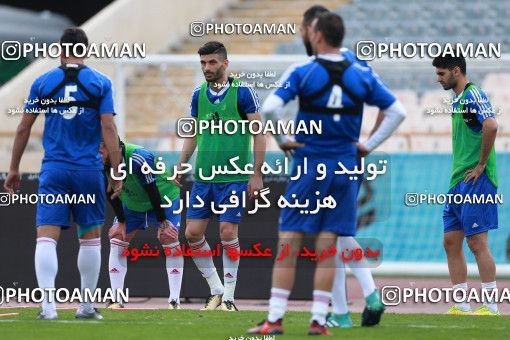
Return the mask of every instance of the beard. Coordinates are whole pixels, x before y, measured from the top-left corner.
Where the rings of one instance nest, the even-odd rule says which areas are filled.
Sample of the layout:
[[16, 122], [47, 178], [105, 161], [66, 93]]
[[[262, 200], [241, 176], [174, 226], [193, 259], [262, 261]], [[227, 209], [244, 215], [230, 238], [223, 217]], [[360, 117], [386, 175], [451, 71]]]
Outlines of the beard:
[[457, 84], [457, 82], [452, 79], [450, 79], [446, 82], [441, 84], [442, 85], [444, 90], [450, 90], [454, 88]]
[[444, 90], [450, 90], [454, 87], [449, 84], [442, 84]]

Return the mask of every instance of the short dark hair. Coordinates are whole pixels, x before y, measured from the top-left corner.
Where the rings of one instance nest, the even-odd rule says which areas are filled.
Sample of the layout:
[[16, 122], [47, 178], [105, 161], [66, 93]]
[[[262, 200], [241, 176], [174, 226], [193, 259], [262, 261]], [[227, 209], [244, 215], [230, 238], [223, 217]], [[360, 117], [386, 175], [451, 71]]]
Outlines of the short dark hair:
[[460, 68], [461, 73], [465, 75], [467, 70], [465, 57], [461, 56], [458, 57], [454, 56], [437, 56], [439, 57], [435, 57], [432, 63], [433, 66], [450, 70], [457, 66]]
[[342, 18], [338, 15], [332, 12], [328, 12], [326, 13], [322, 13], [317, 16], [318, 19], [315, 30], [322, 33], [326, 42], [333, 47], [340, 47], [343, 40], [344, 35], [345, 31], [343, 22]]
[[319, 14], [329, 12], [329, 10], [325, 7], [321, 5], [314, 5], [309, 8], [304, 12], [303, 17], [303, 21], [305, 25], [310, 25], [311, 23]]
[[217, 54], [221, 55], [224, 59], [227, 59], [227, 51], [225, 47], [221, 42], [215, 41], [206, 42], [203, 46], [198, 49], [198, 54], [201, 56], [211, 54]]
[[70, 44], [68, 45], [72, 48], [67, 49], [72, 52], [75, 44], [83, 44], [85, 47], [77, 46], [76, 49], [76, 53], [79, 55], [85, 55], [85, 50], [88, 45], [88, 38], [85, 32], [80, 28], [76, 27], [72, 27], [64, 30], [64, 31], [60, 39], [60, 45], [66, 44]]

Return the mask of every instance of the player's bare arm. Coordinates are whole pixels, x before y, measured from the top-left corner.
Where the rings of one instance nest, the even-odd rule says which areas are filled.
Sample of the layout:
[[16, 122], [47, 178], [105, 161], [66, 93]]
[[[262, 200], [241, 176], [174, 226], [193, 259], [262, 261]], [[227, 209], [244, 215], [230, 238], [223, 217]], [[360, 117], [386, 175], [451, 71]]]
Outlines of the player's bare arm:
[[[178, 163], [177, 170], [181, 170], [183, 164], [188, 162], [195, 150], [197, 145], [197, 141], [195, 131], [196, 127], [196, 118], [192, 117], [195, 122], [192, 127], [190, 133], [194, 137], [186, 138], [184, 141], [183, 146]], [[182, 188], [181, 179], [182, 175], [178, 175], [174, 180], [174, 184]]]
[[21, 159], [30, 136], [31, 130], [34, 123], [38, 116], [28, 113], [24, 113], [21, 121], [16, 131], [13, 148], [11, 162], [8, 176], [4, 183], [4, 189], [11, 194], [20, 187], [20, 178], [19, 167]]
[[[121, 160], [121, 154], [120, 150], [117, 130], [113, 118], [113, 114], [101, 114], [101, 120], [102, 134], [104, 142], [109, 154], [109, 158], [111, 166], [114, 170], [114, 173], [118, 175], [117, 171]], [[113, 190], [112, 198], [118, 196], [122, 189], [122, 181], [113, 179], [112, 178]]]
[[471, 180], [473, 180], [473, 186], [476, 182], [485, 169], [488, 158], [491, 151], [494, 145], [498, 128], [497, 120], [493, 118], [487, 118], [482, 125], [482, 143], [480, 153], [480, 159], [478, 163], [475, 167], [471, 169], [466, 171], [465, 175], [466, 175], [464, 182], [467, 183]]
[[380, 126], [384, 118], [384, 112], [381, 110], [379, 110], [378, 113], [376, 120], [372, 129], [369, 134], [369, 137], [371, 137]]
[[109, 153], [107, 149], [103, 140], [100, 146], [99, 151], [102, 157], [103, 168], [105, 168], [104, 173], [107, 181], [105, 191], [106, 189], [106, 198], [109, 204], [112, 208], [117, 218], [116, 222], [113, 225], [108, 231], [108, 235], [110, 239], [114, 238], [122, 241], [126, 241], [126, 234], [125, 215], [122, 203], [119, 196], [112, 197], [113, 193], [112, 182], [109, 160]]
[[[258, 134], [254, 136], [253, 152], [254, 154], [254, 175], [250, 179], [248, 183], [248, 193], [250, 198], [255, 198], [254, 191], [260, 192], [263, 187], [263, 181], [261, 169], [265, 158], [266, 146], [266, 142], [264, 134]], [[247, 116], [249, 121], [261, 121], [261, 115], [257, 112], [258, 113], [248, 114]]]
[[123, 208], [121, 200], [118, 196], [112, 199], [111, 196], [114, 193], [111, 191], [107, 191], [107, 198], [110, 205], [113, 209], [116, 217], [117, 215], [117, 220], [108, 231], [108, 235], [110, 239], [115, 238], [124, 241], [126, 240], [126, 228], [125, 217]]

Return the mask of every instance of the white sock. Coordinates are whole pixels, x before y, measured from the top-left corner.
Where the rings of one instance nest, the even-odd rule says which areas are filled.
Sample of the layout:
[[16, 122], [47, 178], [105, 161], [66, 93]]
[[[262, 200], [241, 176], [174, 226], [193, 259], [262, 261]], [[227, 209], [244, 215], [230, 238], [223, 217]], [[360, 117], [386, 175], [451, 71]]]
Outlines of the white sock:
[[127, 256], [120, 256], [124, 252], [124, 248], [129, 246], [129, 243], [116, 239], [111, 239], [110, 242], [109, 267], [109, 275], [111, 286], [115, 296], [117, 289], [124, 289], [124, 282], [127, 271]]
[[[452, 286], [454, 291], [453, 294], [455, 294], [455, 290], [456, 290], [460, 289], [465, 291], [466, 293], [466, 300], [461, 302], [455, 303], [455, 306], [459, 309], [463, 311], [470, 311], [471, 309], [470, 303], [468, 301], [467, 303], [468, 290], [467, 292], [468, 288], [467, 282], [466, 282], [458, 284]], [[460, 294], [456, 296], [461, 296]]]
[[239, 264], [239, 257], [235, 262], [231, 257], [226, 254], [231, 249], [235, 249], [238, 254], [240, 250], [239, 241], [237, 237], [236, 239], [229, 241], [222, 241], [223, 250], [222, 257], [223, 261], [224, 283], [224, 293], [222, 299], [224, 301], [230, 301], [234, 302], [234, 295], [237, 279], [237, 275]]
[[[193, 256], [192, 259], [202, 275], [206, 279], [211, 291], [211, 295], [223, 294], [224, 288], [219, 277], [215, 266], [214, 265], [212, 257], [208, 256]], [[210, 247], [204, 237], [200, 240], [196, 242], [190, 242], [189, 245], [194, 249], [192, 250], [210, 251]]]
[[271, 295], [269, 303], [269, 308], [268, 321], [275, 323], [278, 319], [282, 319], [285, 313], [287, 307], [288, 299], [291, 291], [287, 290], [278, 288], [271, 288]]
[[320, 325], [324, 325], [326, 322], [326, 317], [328, 310], [329, 304], [331, 297], [331, 292], [324, 291], [320, 290], [313, 290], [313, 302], [311, 311], [312, 315], [311, 321], [316, 320]]
[[178, 241], [168, 245], [163, 245], [163, 248], [168, 248], [170, 252], [168, 256], [166, 256], [166, 269], [168, 278], [170, 295], [169, 296], [169, 303], [173, 300], [180, 304], [180, 294], [183, 274], [184, 260], [182, 254], [179, 256], [172, 256], [177, 248], [180, 248], [180, 244]]
[[486, 295], [485, 296], [489, 299], [485, 301], [483, 301], [483, 305], [487, 306], [490, 311], [494, 313], [498, 313], [498, 307], [496, 301], [493, 300], [495, 299], [490, 299], [492, 290], [496, 290], [495, 295], [493, 296], [497, 296], [497, 288], [496, 281], [492, 281], [494, 282], [485, 282], [487, 283], [482, 282], [481, 284], [482, 290], [482, 294], [484, 294], [483, 291], [487, 291]]
[[[365, 298], [374, 292], [376, 288], [371, 271], [368, 264], [366, 260], [362, 262], [348, 262], [347, 264], [352, 271], [361, 287]], [[361, 247], [354, 237], [346, 237], [342, 236], [337, 238], [337, 249], [342, 250], [350, 249], [351, 250], [356, 249]]]
[[[39, 237], [37, 240], [35, 254], [35, 267], [37, 280], [39, 288], [55, 288], [55, 280], [58, 269], [58, 262], [56, 248], [57, 243], [54, 239], [45, 237]], [[56, 313], [56, 306], [54, 296], [52, 293], [51, 302], [49, 302], [50, 298], [46, 293], [42, 305], [43, 313], [48, 314]]]
[[[86, 289], [89, 289], [93, 295], [97, 285], [101, 264], [101, 245], [100, 238], [95, 238], [93, 239], [79, 239], [80, 245], [77, 262], [81, 278], [81, 288], [83, 295]], [[88, 310], [93, 309], [93, 302], [84, 300], [84, 301], [81, 305], [83, 309]]]
[[214, 270], [212, 274], [208, 277], [207, 276], [206, 280], [210, 288], [210, 294], [213, 295], [220, 295], [224, 293], [224, 287], [218, 274], [216, 270]]
[[332, 291], [332, 312], [335, 314], [344, 314], [348, 313], [348, 309], [346, 293], [346, 280], [345, 265], [338, 255], [335, 259], [336, 266], [335, 275]]

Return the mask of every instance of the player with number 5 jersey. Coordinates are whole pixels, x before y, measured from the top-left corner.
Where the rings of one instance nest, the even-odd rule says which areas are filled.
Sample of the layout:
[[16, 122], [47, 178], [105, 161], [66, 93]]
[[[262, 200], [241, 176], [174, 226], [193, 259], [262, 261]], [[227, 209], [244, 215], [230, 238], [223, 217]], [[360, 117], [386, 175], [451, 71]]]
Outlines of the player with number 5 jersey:
[[[102, 160], [98, 151], [102, 136], [110, 156], [110, 163], [114, 169], [118, 169], [120, 154], [117, 132], [113, 118], [115, 114], [111, 81], [104, 75], [95, 70], [84, 65], [83, 57], [79, 57], [88, 44], [88, 39], [84, 31], [78, 28], [70, 28], [65, 30], [60, 40], [60, 44], [69, 44], [78, 56], [62, 54], [60, 66], [43, 74], [33, 82], [22, 119], [16, 133], [9, 175], [4, 184], [5, 189], [11, 193], [18, 189], [20, 184], [19, 166], [22, 154], [30, 136], [31, 128], [39, 113], [45, 113], [45, 121], [43, 137], [44, 156], [40, 173], [38, 194], [47, 195], [91, 195], [94, 199], [94, 203], [57, 203], [39, 202], [36, 210], [37, 243], [35, 253], [35, 269], [39, 287], [50, 289], [55, 287], [55, 280], [58, 268], [56, 246], [62, 229], [71, 228], [71, 214], [77, 229], [80, 245], [78, 256], [78, 268], [80, 272], [82, 289], [96, 290], [101, 262], [100, 230], [104, 222], [105, 196], [105, 182], [102, 170]], [[46, 294], [42, 305], [43, 309], [37, 318], [42, 319], [57, 319], [55, 299]], [[84, 301], [76, 313], [76, 318], [95, 319], [103, 319], [90, 301]], [[118, 195], [122, 187], [122, 181], [111, 181], [114, 191], [113, 195]]]

